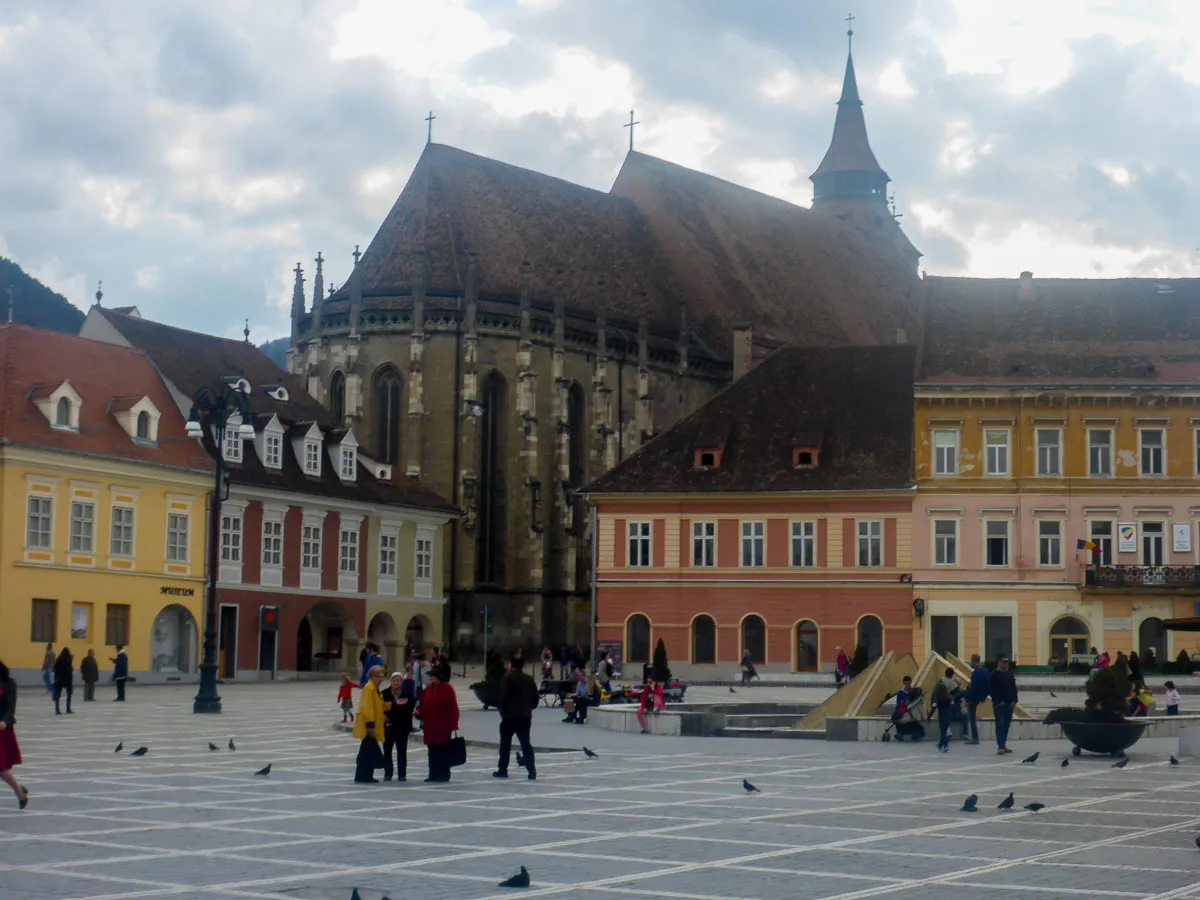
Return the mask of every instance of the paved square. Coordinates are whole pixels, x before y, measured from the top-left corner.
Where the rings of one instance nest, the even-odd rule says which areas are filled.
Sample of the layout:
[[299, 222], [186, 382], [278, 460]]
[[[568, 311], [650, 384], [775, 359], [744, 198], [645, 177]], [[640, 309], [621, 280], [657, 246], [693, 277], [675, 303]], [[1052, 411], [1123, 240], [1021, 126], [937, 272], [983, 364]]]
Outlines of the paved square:
[[[109, 691], [71, 716], [55, 717], [44, 692], [23, 688], [17, 727], [26, 763], [16, 771], [31, 790], [31, 806], [22, 814], [9, 793], [0, 794], [0, 897], [4, 900], [123, 900], [135, 898], [347, 898], [356, 886], [364, 900], [539, 896], [692, 900], [903, 897], [957, 900], [1066, 897], [1200, 898], [1200, 760], [1166, 767], [1175, 740], [1142, 740], [1123, 771], [1100, 759], [1078, 759], [1060, 769], [1067, 742], [1017, 743], [1013, 757], [997, 758], [992, 747], [955, 745], [942, 755], [931, 744], [840, 744], [809, 741], [641, 737], [564, 724], [556, 710], [539, 710], [534, 724], [535, 745], [573, 749], [539, 757], [539, 781], [492, 779], [496, 751], [475, 745], [449, 785], [426, 786], [424, 748], [412, 743], [408, 784], [352, 785], [354, 741], [333, 729], [335, 685], [306, 683], [223, 687], [225, 713], [211, 718], [191, 715], [192, 687], [136, 688], [124, 706], [111, 703]], [[497, 715], [482, 711], [459, 683], [464, 733], [472, 740], [496, 740]], [[533, 873], [532, 889], [500, 890], [496, 883], [523, 864]], [[979, 814], [959, 813], [963, 797], [979, 794]], [[1013, 790], [1018, 812], [998, 812], [995, 805]], [[1035, 816], [1018, 807], [1036, 799], [1048, 808]], [[1041, 749], [1040, 764], [1022, 767], [1019, 758]], [[740, 789], [743, 776], [763, 790], [750, 796]], [[274, 770], [266, 780], [251, 774], [270, 761]], [[584, 742], [602, 755], [589, 761], [579, 749]], [[127, 755], [141, 744], [151, 749], [143, 759]]]

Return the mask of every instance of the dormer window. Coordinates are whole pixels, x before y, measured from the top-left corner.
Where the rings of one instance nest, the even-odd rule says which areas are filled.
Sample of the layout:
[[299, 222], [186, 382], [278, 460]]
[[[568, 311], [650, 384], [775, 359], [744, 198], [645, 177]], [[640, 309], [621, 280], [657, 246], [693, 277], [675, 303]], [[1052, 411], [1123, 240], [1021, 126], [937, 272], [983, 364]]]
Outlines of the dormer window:
[[711, 447], [707, 448], [700, 448], [695, 450], [693, 468], [699, 470], [706, 470], [715, 469], [720, 467], [723, 450], [723, 447]]
[[160, 413], [157, 407], [148, 396], [129, 396], [125, 397], [114, 397], [109, 400], [108, 411], [131, 439], [136, 443], [146, 445], [153, 445], [157, 443]]
[[222, 444], [222, 455], [225, 461], [241, 463], [243, 454], [242, 443], [243, 439], [239, 433], [239, 429], [242, 423], [240, 416], [231, 416], [226, 423]]
[[345, 447], [341, 447], [341, 456], [340, 475], [342, 480], [351, 481], [356, 480], [357, 458], [357, 454], [355, 448]]
[[53, 429], [79, 431], [80, 415], [82, 399], [68, 380], [63, 382], [34, 385], [26, 395], [37, 407]]
[[311, 439], [304, 442], [304, 470], [306, 474], [313, 475], [320, 475], [320, 443]]
[[55, 421], [54, 423], [56, 427], [65, 428], [70, 428], [70, 405], [68, 400], [64, 397], [60, 397], [57, 402], [56, 406]]
[[265, 466], [277, 469], [281, 467], [281, 451], [282, 439], [280, 435], [274, 434], [266, 434], [264, 437], [264, 450], [263, 461]]
[[137, 414], [136, 423], [136, 439], [150, 441], [150, 429], [151, 425], [149, 412], [142, 411]]
[[814, 447], [795, 447], [793, 450], [793, 468], [798, 469], [809, 469], [817, 467], [819, 456], [819, 449]]
[[343, 433], [339, 430], [328, 435], [327, 440], [330, 464], [343, 482], [353, 482], [357, 480], [358, 457], [358, 443], [352, 431], [348, 429]]

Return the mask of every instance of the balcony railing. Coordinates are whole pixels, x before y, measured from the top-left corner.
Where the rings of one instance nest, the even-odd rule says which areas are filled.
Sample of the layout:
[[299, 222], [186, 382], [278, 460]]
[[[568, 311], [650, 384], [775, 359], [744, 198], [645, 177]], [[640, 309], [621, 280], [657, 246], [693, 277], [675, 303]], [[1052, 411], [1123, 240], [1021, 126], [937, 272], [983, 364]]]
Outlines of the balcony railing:
[[1200, 588], [1200, 567], [1189, 565], [1173, 566], [1103, 565], [1088, 565], [1085, 572], [1085, 586], [1092, 588], [1120, 588], [1135, 587], [1172, 589], [1187, 588]]

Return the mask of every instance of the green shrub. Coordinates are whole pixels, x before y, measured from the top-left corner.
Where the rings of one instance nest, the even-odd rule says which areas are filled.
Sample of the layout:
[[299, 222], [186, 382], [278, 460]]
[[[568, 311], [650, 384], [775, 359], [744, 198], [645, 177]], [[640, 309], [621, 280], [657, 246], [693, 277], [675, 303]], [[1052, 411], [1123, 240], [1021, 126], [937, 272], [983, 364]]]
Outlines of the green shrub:
[[1145, 653], [1141, 659], [1141, 666], [1143, 671], [1155, 669], [1159, 666], [1154, 648], [1149, 648]]
[[652, 666], [652, 676], [659, 683], [664, 683], [670, 680], [671, 676], [671, 671], [669, 667], [665, 645], [661, 637], [657, 642], [653, 655]]
[[1043, 720], [1044, 724], [1050, 724], [1103, 721], [1086, 709], [1074, 707], [1065, 707], [1050, 710]]
[[1086, 684], [1087, 699], [1085, 705], [1094, 720], [1113, 721], [1121, 721], [1125, 719], [1128, 708], [1128, 700], [1131, 688], [1130, 682], [1114, 665], [1098, 671]]
[[856, 645], [849, 668], [849, 674], [851, 678], [855, 677], [870, 666], [870, 662], [867, 648], [863, 645]]
[[1181, 650], [1176, 659], [1176, 671], [1178, 674], [1187, 675], [1193, 674], [1194, 670], [1193, 663], [1186, 650]]

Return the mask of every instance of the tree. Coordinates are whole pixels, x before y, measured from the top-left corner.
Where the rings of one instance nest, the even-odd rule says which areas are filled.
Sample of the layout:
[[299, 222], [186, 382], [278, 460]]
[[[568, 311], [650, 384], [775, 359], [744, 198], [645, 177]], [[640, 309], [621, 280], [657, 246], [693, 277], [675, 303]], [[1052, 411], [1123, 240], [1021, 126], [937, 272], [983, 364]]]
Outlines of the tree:
[[864, 645], [860, 644], [855, 646], [849, 669], [849, 674], [851, 678], [855, 677], [867, 668], [870, 664], [868, 648]]
[[665, 645], [661, 637], [657, 642], [653, 655], [652, 668], [652, 675], [655, 680], [660, 683], [664, 683], [670, 680], [671, 676], [671, 672], [669, 667]]
[[1129, 680], [1113, 665], [1098, 671], [1086, 684], [1087, 699], [1085, 705], [1088, 712], [1093, 718], [1109, 721], [1121, 721], [1125, 718], [1128, 708], [1128, 700], [1131, 686]]

